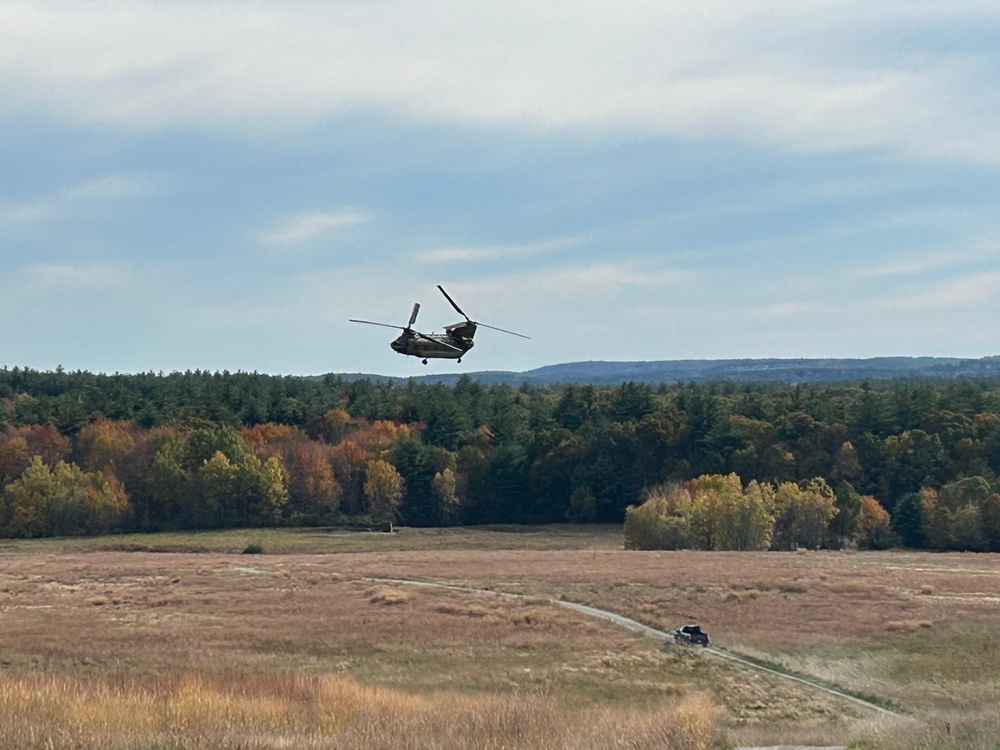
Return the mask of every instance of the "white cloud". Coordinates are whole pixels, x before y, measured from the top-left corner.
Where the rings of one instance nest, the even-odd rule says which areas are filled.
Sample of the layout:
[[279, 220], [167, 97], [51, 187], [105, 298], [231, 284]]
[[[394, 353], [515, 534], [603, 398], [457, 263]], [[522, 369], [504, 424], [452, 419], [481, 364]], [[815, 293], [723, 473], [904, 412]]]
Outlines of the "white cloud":
[[994, 62], [964, 52], [961, 35], [997, 24], [994, 4], [974, 1], [932, 2], [818, 0], [814, 2], [719, 0], [649, 0], [625, 4], [593, 0], [541, 3], [519, 0], [496, 4], [444, 0], [430, 5], [393, 0], [347, 3], [155, 2], [151, 0], [94, 0], [90, 2], [23, 0], [0, 9], [0, 96], [8, 110], [47, 112], [59, 117], [138, 128], [189, 126], [211, 128], [300, 127], [359, 108], [427, 120], [539, 129], [630, 132], [645, 135], [738, 137], [806, 152], [848, 148], [885, 148], [928, 156], [1000, 163]]
[[335, 213], [312, 212], [300, 213], [285, 219], [277, 229], [262, 235], [261, 240], [264, 244], [284, 246], [299, 244], [312, 240], [335, 228], [358, 225], [370, 222], [374, 218], [370, 213], [355, 209], [344, 209]]
[[898, 295], [875, 301], [873, 306], [880, 309], [897, 310], [920, 310], [947, 307], [946, 308], [983, 306], [991, 302], [995, 303], [1000, 302], [1000, 272], [991, 271], [971, 274], [941, 281], [915, 288]]
[[570, 248], [584, 243], [586, 239], [579, 237], [564, 237], [550, 240], [532, 243], [511, 244], [479, 247], [452, 247], [438, 248], [418, 254], [417, 259], [421, 261], [433, 263], [443, 262], [483, 260], [538, 254]]
[[848, 270], [848, 275], [857, 278], [878, 278], [907, 275], [917, 275], [962, 263], [968, 262], [969, 258], [950, 255], [926, 255], [901, 259], [876, 266]]
[[[987, 235], [961, 244], [960, 249], [901, 257], [875, 265], [860, 267], [847, 270], [846, 275], [853, 278], [866, 279], [879, 279], [900, 276], [917, 276], [950, 268], [964, 267], [968, 268], [995, 263], [1000, 255], [1000, 243], [994, 235]], [[951, 216], [952, 222], [965, 220], [967, 214]], [[935, 212], [922, 212], [927, 215]]]
[[786, 317], [798, 315], [813, 311], [817, 308], [817, 304], [811, 302], [793, 301], [773, 303], [750, 309], [748, 312], [752, 314], [762, 315], [766, 317]]
[[581, 292], [613, 292], [625, 287], [651, 287], [674, 286], [694, 280], [695, 272], [680, 270], [669, 270], [653, 271], [641, 269], [630, 263], [598, 263], [592, 265], [560, 269], [533, 275], [537, 278], [536, 284], [549, 291], [577, 294]]
[[629, 262], [615, 263], [598, 263], [511, 274], [480, 281], [453, 284], [457, 294], [472, 296], [487, 295], [505, 300], [536, 300], [559, 296], [580, 299], [581, 295], [611, 295], [629, 288], [648, 288], [673, 287], [693, 281], [696, 277], [695, 272], [684, 270], [648, 270]]
[[127, 280], [127, 274], [121, 267], [112, 263], [65, 264], [47, 263], [40, 263], [29, 266], [24, 269], [27, 279], [48, 286], [73, 287], [108, 287]]
[[155, 190], [151, 180], [141, 175], [120, 174], [94, 178], [38, 197], [30, 201], [18, 203], [0, 203], [0, 227], [37, 224], [61, 218], [71, 213], [150, 194]]

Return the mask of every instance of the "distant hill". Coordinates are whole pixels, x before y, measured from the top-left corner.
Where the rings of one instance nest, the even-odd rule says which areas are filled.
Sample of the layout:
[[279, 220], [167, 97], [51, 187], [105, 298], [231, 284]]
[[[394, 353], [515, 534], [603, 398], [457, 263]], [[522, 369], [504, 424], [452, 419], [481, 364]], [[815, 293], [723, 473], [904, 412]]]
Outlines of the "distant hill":
[[830, 382], [850, 380], [917, 378], [921, 377], [940, 378], [1000, 376], [1000, 355], [978, 359], [927, 357], [887, 357], [864, 359], [743, 359], [721, 360], [677, 360], [638, 362], [590, 361], [551, 365], [523, 372], [492, 371], [439, 373], [402, 378], [390, 378], [378, 375], [340, 374], [344, 379], [403, 380], [411, 379], [418, 382], [453, 384], [464, 374], [484, 384], [506, 384], [518, 386], [525, 382], [546, 386], [560, 383], [612, 385], [630, 381], [654, 384], [669, 382], [709, 381], [780, 382], [790, 383], [811, 382]]

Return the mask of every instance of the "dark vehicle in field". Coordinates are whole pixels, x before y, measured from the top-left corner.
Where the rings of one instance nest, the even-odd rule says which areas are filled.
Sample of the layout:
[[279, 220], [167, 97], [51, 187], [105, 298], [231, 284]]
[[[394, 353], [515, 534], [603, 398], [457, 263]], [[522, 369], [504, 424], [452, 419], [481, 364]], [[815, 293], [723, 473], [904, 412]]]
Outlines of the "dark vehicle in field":
[[674, 635], [674, 642], [691, 645], [700, 645], [706, 648], [709, 644], [708, 634], [702, 631], [699, 625], [685, 625], [675, 630]]

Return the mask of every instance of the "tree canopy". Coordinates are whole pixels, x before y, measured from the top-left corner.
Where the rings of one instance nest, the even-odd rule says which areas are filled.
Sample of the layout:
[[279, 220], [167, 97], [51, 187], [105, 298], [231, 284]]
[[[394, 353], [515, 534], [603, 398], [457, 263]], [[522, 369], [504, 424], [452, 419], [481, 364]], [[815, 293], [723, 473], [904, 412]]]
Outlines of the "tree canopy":
[[[455, 386], [326, 377], [310, 378], [205, 371], [124, 375], [0, 368], [0, 533], [26, 535], [284, 524], [326, 524], [377, 516], [412, 525], [476, 523], [624, 522], [628, 508], [646, 504], [669, 523], [664, 539], [712, 549], [899, 543], [940, 549], [997, 549], [1000, 545], [1000, 381], [992, 378], [787, 385], [776, 383], [702, 383], [536, 386], [484, 385], [464, 376]], [[57, 509], [82, 505], [105, 508], [94, 517]]]

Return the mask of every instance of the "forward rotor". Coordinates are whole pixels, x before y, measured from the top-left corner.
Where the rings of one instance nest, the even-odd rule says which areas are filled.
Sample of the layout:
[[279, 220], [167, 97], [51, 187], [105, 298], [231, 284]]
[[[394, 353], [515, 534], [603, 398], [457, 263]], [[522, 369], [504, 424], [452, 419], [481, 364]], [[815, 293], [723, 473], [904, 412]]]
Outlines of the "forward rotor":
[[407, 326], [402, 326], [358, 319], [349, 319], [349, 322], [361, 323], [391, 328], [422, 336], [424, 335], [413, 330], [412, 327], [417, 317], [420, 307], [420, 303], [415, 303]]

